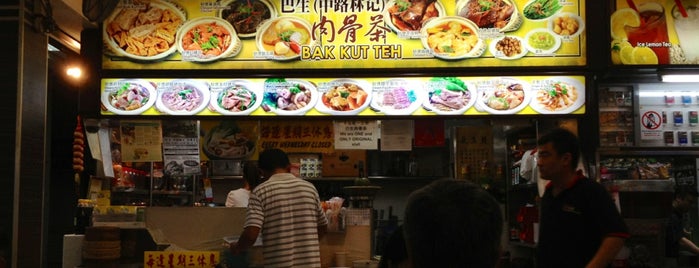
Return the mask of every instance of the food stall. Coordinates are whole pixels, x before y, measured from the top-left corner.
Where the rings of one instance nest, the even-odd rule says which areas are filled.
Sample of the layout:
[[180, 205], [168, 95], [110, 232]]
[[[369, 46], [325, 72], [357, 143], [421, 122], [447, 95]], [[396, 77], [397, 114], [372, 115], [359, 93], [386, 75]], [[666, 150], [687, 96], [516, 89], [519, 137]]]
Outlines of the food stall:
[[[221, 189], [230, 189], [240, 183], [240, 161], [255, 159], [260, 149], [280, 148], [291, 154], [295, 173], [315, 183], [324, 200], [337, 196], [358, 177], [368, 176], [372, 184], [382, 185], [372, 204], [377, 211], [353, 216], [354, 224], [371, 228], [361, 243], [369, 249], [359, 252], [349, 251], [348, 260], [370, 259], [377, 250], [373, 233], [386, 213], [392, 221], [393, 208], [402, 215], [402, 196], [436, 178], [453, 177], [472, 180], [503, 192], [510, 186], [505, 177], [512, 163], [505, 137], [513, 127], [530, 127], [533, 121], [546, 121], [548, 126], [570, 121], [577, 123], [588, 111], [590, 76], [587, 69], [586, 1], [554, 1], [521, 3], [514, 1], [367, 1], [350, 6], [328, 1], [195, 1], [173, 0], [121, 1], [103, 21], [99, 43], [105, 44], [101, 54], [100, 97], [99, 126], [96, 148], [101, 148], [96, 175], [116, 178], [110, 194], [129, 205], [139, 193], [146, 212], [155, 205], [214, 205], [221, 200]], [[338, 234], [334, 249], [323, 252], [323, 265], [331, 266], [335, 251], [347, 251], [349, 231]], [[137, 187], [133, 179], [123, 177], [132, 169], [146, 171], [146, 188]], [[479, 11], [486, 9], [500, 16], [484, 17]]]
[[[691, 134], [697, 132], [696, 113], [698, 103], [696, 90], [697, 82], [697, 47], [692, 43], [696, 36], [697, 1], [678, 1], [636, 0], [632, 1], [611, 1], [610, 6], [610, 51], [609, 68], [598, 80], [599, 107], [598, 111], [599, 147], [596, 152], [598, 177], [617, 197], [622, 214], [627, 220], [632, 236], [627, 243], [626, 256], [630, 255], [629, 263], [663, 266], [665, 253], [664, 227], [671, 212], [671, 202], [676, 188], [697, 189], [697, 143]], [[697, 227], [697, 210], [692, 208], [684, 217], [684, 229], [689, 230]], [[679, 266], [684, 267], [696, 266], [696, 255], [680, 253]], [[695, 235], [688, 235], [689, 240], [696, 241]]]

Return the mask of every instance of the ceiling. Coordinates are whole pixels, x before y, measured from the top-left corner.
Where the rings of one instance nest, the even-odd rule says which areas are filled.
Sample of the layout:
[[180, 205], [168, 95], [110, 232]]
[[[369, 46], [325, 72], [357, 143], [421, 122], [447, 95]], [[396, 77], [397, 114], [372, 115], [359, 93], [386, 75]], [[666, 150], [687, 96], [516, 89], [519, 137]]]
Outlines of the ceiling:
[[80, 52], [80, 36], [83, 29], [90, 28], [97, 28], [97, 23], [91, 22], [82, 14], [82, 4], [83, 0], [50, 0], [52, 11], [52, 15], [58, 26], [59, 30], [51, 33], [52, 37], [64, 45], [77, 52]]

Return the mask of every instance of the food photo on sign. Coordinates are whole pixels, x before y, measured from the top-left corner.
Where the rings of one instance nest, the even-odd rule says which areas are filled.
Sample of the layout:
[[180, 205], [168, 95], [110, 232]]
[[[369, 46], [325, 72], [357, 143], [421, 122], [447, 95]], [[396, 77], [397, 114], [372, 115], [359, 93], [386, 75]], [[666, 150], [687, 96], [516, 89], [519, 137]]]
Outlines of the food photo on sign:
[[218, 160], [243, 160], [251, 158], [256, 152], [257, 138], [259, 135], [259, 122], [250, 120], [229, 120], [214, 121], [206, 120], [201, 121], [201, 148], [203, 159]]
[[205, 68], [238, 69], [242, 68], [259, 69], [397, 68], [508, 66], [511, 61], [517, 61], [518, 66], [582, 66], [586, 63], [585, 41], [585, 7], [580, 1], [544, 0], [532, 0], [525, 3], [511, 0], [432, 0], [416, 1], [400, 0], [376, 1], [361, 6], [327, 5], [323, 0], [310, 0], [304, 6], [287, 1], [253, 0], [229, 0], [215, 1], [193, 0], [154, 0], [133, 1], [121, 0], [112, 14], [104, 21], [101, 40], [105, 45], [102, 64], [104, 69], [198, 69]]

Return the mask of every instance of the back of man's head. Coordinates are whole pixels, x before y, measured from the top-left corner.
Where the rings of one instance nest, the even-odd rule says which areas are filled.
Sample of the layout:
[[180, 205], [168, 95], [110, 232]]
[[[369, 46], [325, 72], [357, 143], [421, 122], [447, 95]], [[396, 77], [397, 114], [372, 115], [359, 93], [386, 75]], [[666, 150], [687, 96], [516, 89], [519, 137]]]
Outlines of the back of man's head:
[[268, 149], [261, 152], [259, 156], [258, 163], [259, 168], [266, 171], [273, 171], [279, 168], [287, 168], [290, 166], [290, 162], [288, 156], [285, 152], [280, 149], [273, 148], [275, 149]]
[[408, 198], [405, 213], [404, 231], [408, 252], [414, 268], [443, 267], [457, 267], [492, 268], [496, 266], [501, 250], [501, 237], [503, 225], [503, 216], [498, 203], [492, 196], [476, 184], [463, 180], [443, 179], [434, 182], [412, 193]]

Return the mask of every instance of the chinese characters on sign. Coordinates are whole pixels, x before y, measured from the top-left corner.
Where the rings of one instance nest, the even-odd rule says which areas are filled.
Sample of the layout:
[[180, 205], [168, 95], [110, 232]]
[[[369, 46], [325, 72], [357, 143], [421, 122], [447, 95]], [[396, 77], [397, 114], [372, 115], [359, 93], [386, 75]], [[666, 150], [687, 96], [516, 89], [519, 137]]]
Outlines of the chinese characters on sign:
[[211, 268], [216, 267], [220, 260], [220, 253], [216, 251], [144, 251], [144, 268]]

